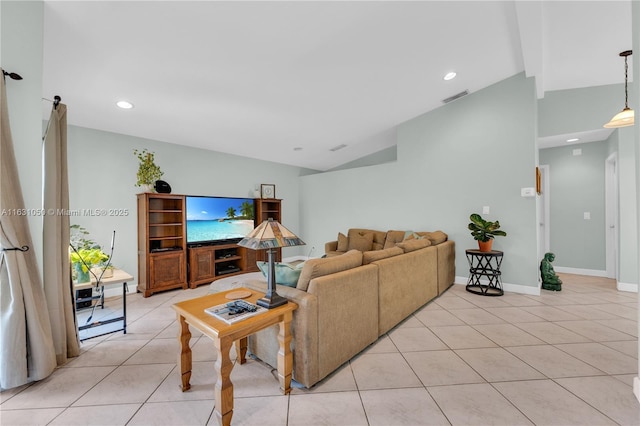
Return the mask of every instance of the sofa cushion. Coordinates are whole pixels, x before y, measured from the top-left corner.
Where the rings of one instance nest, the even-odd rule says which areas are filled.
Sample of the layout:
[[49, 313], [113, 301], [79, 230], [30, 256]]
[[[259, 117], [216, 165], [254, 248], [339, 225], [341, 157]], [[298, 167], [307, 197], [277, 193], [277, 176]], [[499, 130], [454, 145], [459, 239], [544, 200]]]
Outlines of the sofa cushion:
[[[276, 284], [279, 284], [296, 288], [299, 278], [305, 262], [299, 262], [295, 264], [281, 263], [275, 263], [275, 274]], [[266, 279], [268, 274], [268, 262], [258, 261], [257, 265]]]
[[375, 261], [390, 257], [396, 256], [405, 253], [401, 247], [392, 247], [388, 249], [368, 251], [363, 253], [363, 265], [365, 265]]
[[416, 237], [412, 239], [406, 240], [400, 243], [395, 244], [402, 249], [404, 253], [406, 253], [430, 246], [431, 242], [428, 238], [423, 238], [417, 239]]
[[389, 230], [386, 234], [386, 236], [384, 244], [383, 249], [387, 249], [393, 247], [395, 247], [396, 243], [401, 242], [403, 241], [405, 233], [404, 231]]
[[362, 252], [371, 250], [372, 249], [374, 234], [371, 232], [366, 232], [362, 231], [360, 232], [349, 233], [348, 242], [348, 250], [358, 250]]
[[337, 251], [345, 252], [348, 251], [348, 237], [341, 233], [338, 234], [338, 235], [336, 252]]
[[[448, 235], [442, 231], [438, 230], [433, 232], [420, 232], [412, 233], [421, 237], [426, 238], [430, 240], [432, 245], [436, 245], [444, 242], [448, 240]], [[416, 237], [411, 235], [407, 237], [407, 239], [412, 239]]]
[[357, 250], [351, 250], [344, 254], [339, 256], [323, 258], [318, 258], [310, 259], [306, 261], [297, 284], [296, 288], [302, 290], [306, 291], [311, 280], [318, 277], [354, 268], [362, 265], [362, 252]]

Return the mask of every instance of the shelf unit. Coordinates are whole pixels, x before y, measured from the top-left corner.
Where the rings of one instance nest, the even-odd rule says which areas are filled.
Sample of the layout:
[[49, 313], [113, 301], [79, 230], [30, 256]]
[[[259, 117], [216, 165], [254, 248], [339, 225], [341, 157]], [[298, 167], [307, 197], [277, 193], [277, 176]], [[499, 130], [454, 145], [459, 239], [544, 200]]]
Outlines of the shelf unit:
[[247, 249], [236, 244], [226, 244], [222, 245], [215, 245], [196, 247], [190, 247], [188, 250], [189, 264], [189, 284], [190, 288], [195, 288], [200, 284], [207, 284], [218, 279], [243, 273], [259, 271], [256, 262], [256, 251]]
[[[270, 218], [282, 224], [281, 211], [281, 199], [256, 199], [256, 211], [257, 225], [259, 225]], [[258, 250], [256, 253], [256, 261], [267, 261], [267, 254], [266, 250]], [[282, 258], [282, 249], [279, 248], [274, 250], [275, 254], [273, 261], [280, 262]]]
[[187, 289], [186, 244], [186, 232], [185, 197], [181, 195], [146, 193], [137, 195], [138, 205], [138, 291], [142, 292], [145, 298], [156, 292], [182, 287]]

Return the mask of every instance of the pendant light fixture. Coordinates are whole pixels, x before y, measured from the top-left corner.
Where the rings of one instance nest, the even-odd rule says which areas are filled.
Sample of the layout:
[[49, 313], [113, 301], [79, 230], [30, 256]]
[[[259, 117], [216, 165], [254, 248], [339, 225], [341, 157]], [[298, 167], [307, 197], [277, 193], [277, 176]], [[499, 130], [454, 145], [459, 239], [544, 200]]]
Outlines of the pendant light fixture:
[[634, 124], [634, 111], [628, 107], [628, 70], [627, 57], [632, 54], [632, 50], [628, 50], [620, 53], [619, 56], [624, 57], [625, 63], [625, 106], [623, 110], [619, 113], [614, 116], [610, 121], [603, 126], [605, 128], [618, 128], [623, 127], [630, 126]]

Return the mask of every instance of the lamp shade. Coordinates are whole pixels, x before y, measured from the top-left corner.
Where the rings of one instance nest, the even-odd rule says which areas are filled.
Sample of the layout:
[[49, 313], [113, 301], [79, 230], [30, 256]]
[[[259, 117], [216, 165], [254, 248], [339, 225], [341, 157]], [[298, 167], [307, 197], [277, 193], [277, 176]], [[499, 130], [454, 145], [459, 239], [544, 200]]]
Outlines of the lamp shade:
[[255, 250], [295, 246], [305, 245], [305, 242], [278, 222], [270, 218], [261, 224], [248, 235], [239, 242], [238, 245], [244, 247]]
[[609, 128], [617, 128], [629, 126], [634, 125], [634, 111], [626, 106], [621, 112], [617, 114], [607, 123], [602, 127]]

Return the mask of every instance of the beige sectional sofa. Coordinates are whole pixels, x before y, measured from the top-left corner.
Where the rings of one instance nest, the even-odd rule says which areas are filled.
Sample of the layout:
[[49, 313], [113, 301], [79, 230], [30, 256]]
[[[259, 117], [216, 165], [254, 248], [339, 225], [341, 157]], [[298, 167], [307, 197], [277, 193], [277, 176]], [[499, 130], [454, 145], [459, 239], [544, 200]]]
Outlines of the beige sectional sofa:
[[[356, 228], [347, 233], [353, 247], [342, 253], [338, 253], [338, 241], [327, 243], [327, 257], [306, 260], [296, 287], [276, 285], [279, 294], [298, 304], [298, 309], [294, 311], [292, 325], [294, 364], [293, 379], [309, 388], [324, 378], [391, 329], [416, 310], [443, 292], [453, 283], [455, 275], [455, 246], [443, 232], [409, 234], [404, 231], [383, 232]], [[278, 348], [277, 325], [249, 337], [249, 351], [267, 363], [275, 367]], [[210, 292], [217, 292], [239, 287], [245, 287], [264, 292], [266, 288], [266, 279], [242, 279], [240, 275], [238, 279], [213, 281]], [[369, 250], [357, 250], [356, 243]], [[363, 240], [371, 241], [371, 247], [366, 244]]]

